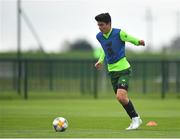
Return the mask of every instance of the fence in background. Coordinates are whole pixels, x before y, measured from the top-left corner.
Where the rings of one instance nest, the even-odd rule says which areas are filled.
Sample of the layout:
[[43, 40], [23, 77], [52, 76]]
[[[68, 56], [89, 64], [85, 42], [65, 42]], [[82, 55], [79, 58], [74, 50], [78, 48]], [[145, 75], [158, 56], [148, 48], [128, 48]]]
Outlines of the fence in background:
[[[97, 71], [94, 67], [95, 60], [77, 60], [55, 59], [23, 59], [20, 61], [15, 60], [17, 59], [0, 59], [0, 92], [9, 92], [18, 90], [20, 86], [19, 93], [24, 94], [24, 98], [27, 99], [30, 92], [34, 92], [41, 93], [43, 97], [43, 92], [55, 92], [62, 93], [66, 95], [70, 94], [78, 94], [82, 95], [87, 93], [97, 98], [100, 93], [106, 93], [110, 91], [112, 92], [112, 88], [106, 70]], [[155, 60], [129, 60], [133, 70], [132, 78], [130, 82], [130, 92], [135, 92], [150, 93], [154, 92], [161, 93], [162, 98], [164, 98], [166, 92], [180, 92], [180, 61], [178, 60], [171, 61]], [[20, 76], [18, 76], [19, 71], [18, 68], [18, 63], [20, 62], [21, 72]], [[18, 78], [20, 78], [20, 84], [18, 84]]]

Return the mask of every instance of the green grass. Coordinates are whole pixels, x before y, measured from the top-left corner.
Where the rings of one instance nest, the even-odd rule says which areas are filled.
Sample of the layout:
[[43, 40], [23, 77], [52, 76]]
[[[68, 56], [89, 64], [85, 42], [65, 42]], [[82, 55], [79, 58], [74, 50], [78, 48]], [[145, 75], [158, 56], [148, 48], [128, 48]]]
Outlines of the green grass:
[[[79, 138], [91, 137], [95, 138], [132, 138], [138, 138], [142, 137], [147, 138], [149, 137], [156, 138], [180, 137], [180, 103], [179, 99], [167, 99], [163, 100], [159, 99], [132, 99], [135, 105], [143, 120], [143, 124], [140, 129], [133, 131], [125, 131], [124, 129], [129, 125], [130, 121], [127, 115], [119, 104], [115, 99], [100, 99], [96, 100], [92, 99], [65, 99], [37, 100], [32, 99], [26, 100], [17, 99], [13, 100], [0, 100], [0, 137], [11, 138], [9, 137], [30, 138], [32, 137], [37, 138], [52, 138], [54, 137], [59, 138], [63, 137], [64, 138], [68, 137]], [[62, 116], [68, 119], [69, 124], [69, 128], [64, 132], [55, 132], [52, 127], [52, 120], [57, 117]], [[155, 127], [147, 127], [146, 124], [149, 121], [156, 121], [159, 125]]]

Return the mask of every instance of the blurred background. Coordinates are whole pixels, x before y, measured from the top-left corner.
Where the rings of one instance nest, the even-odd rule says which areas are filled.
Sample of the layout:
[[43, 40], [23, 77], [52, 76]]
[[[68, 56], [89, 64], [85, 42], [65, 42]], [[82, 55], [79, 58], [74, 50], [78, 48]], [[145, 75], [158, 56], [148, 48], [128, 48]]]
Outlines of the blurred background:
[[114, 97], [106, 66], [100, 71], [95, 71], [94, 64], [99, 56], [100, 45], [96, 39], [96, 35], [99, 31], [97, 24], [94, 18], [97, 14], [109, 12], [112, 18], [112, 27], [116, 28], [120, 28], [129, 34], [140, 39], [144, 39], [146, 43], [146, 47], [138, 47], [128, 43], [126, 45], [126, 55], [132, 65], [133, 71], [129, 93], [134, 97], [152, 97], [165, 98], [166, 95], [176, 98], [180, 96], [180, 4], [179, 0], [160, 0], [156, 1], [148, 0], [130, 0], [122, 1], [114, 0], [110, 1], [98, 0], [10, 0], [0, 0], [0, 98], [5, 99], [22, 98], [26, 99], [35, 98], [82, 98], [80, 97], [105, 98]]

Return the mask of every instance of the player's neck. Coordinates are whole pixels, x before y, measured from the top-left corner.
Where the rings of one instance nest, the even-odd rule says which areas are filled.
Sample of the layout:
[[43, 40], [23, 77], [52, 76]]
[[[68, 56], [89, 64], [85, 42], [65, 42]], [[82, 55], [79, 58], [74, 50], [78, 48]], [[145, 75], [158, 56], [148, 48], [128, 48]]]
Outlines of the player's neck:
[[105, 32], [107, 33], [103, 33], [106, 35], [111, 33], [112, 29], [111, 27]]

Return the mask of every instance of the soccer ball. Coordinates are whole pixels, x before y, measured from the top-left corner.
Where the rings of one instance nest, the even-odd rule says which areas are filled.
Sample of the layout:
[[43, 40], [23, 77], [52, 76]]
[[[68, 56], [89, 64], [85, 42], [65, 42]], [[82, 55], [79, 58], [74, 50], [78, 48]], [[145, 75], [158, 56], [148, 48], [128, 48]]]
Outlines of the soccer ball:
[[53, 122], [53, 126], [56, 132], [62, 132], [66, 130], [68, 126], [68, 122], [65, 118], [61, 117], [58, 117], [54, 119]]

